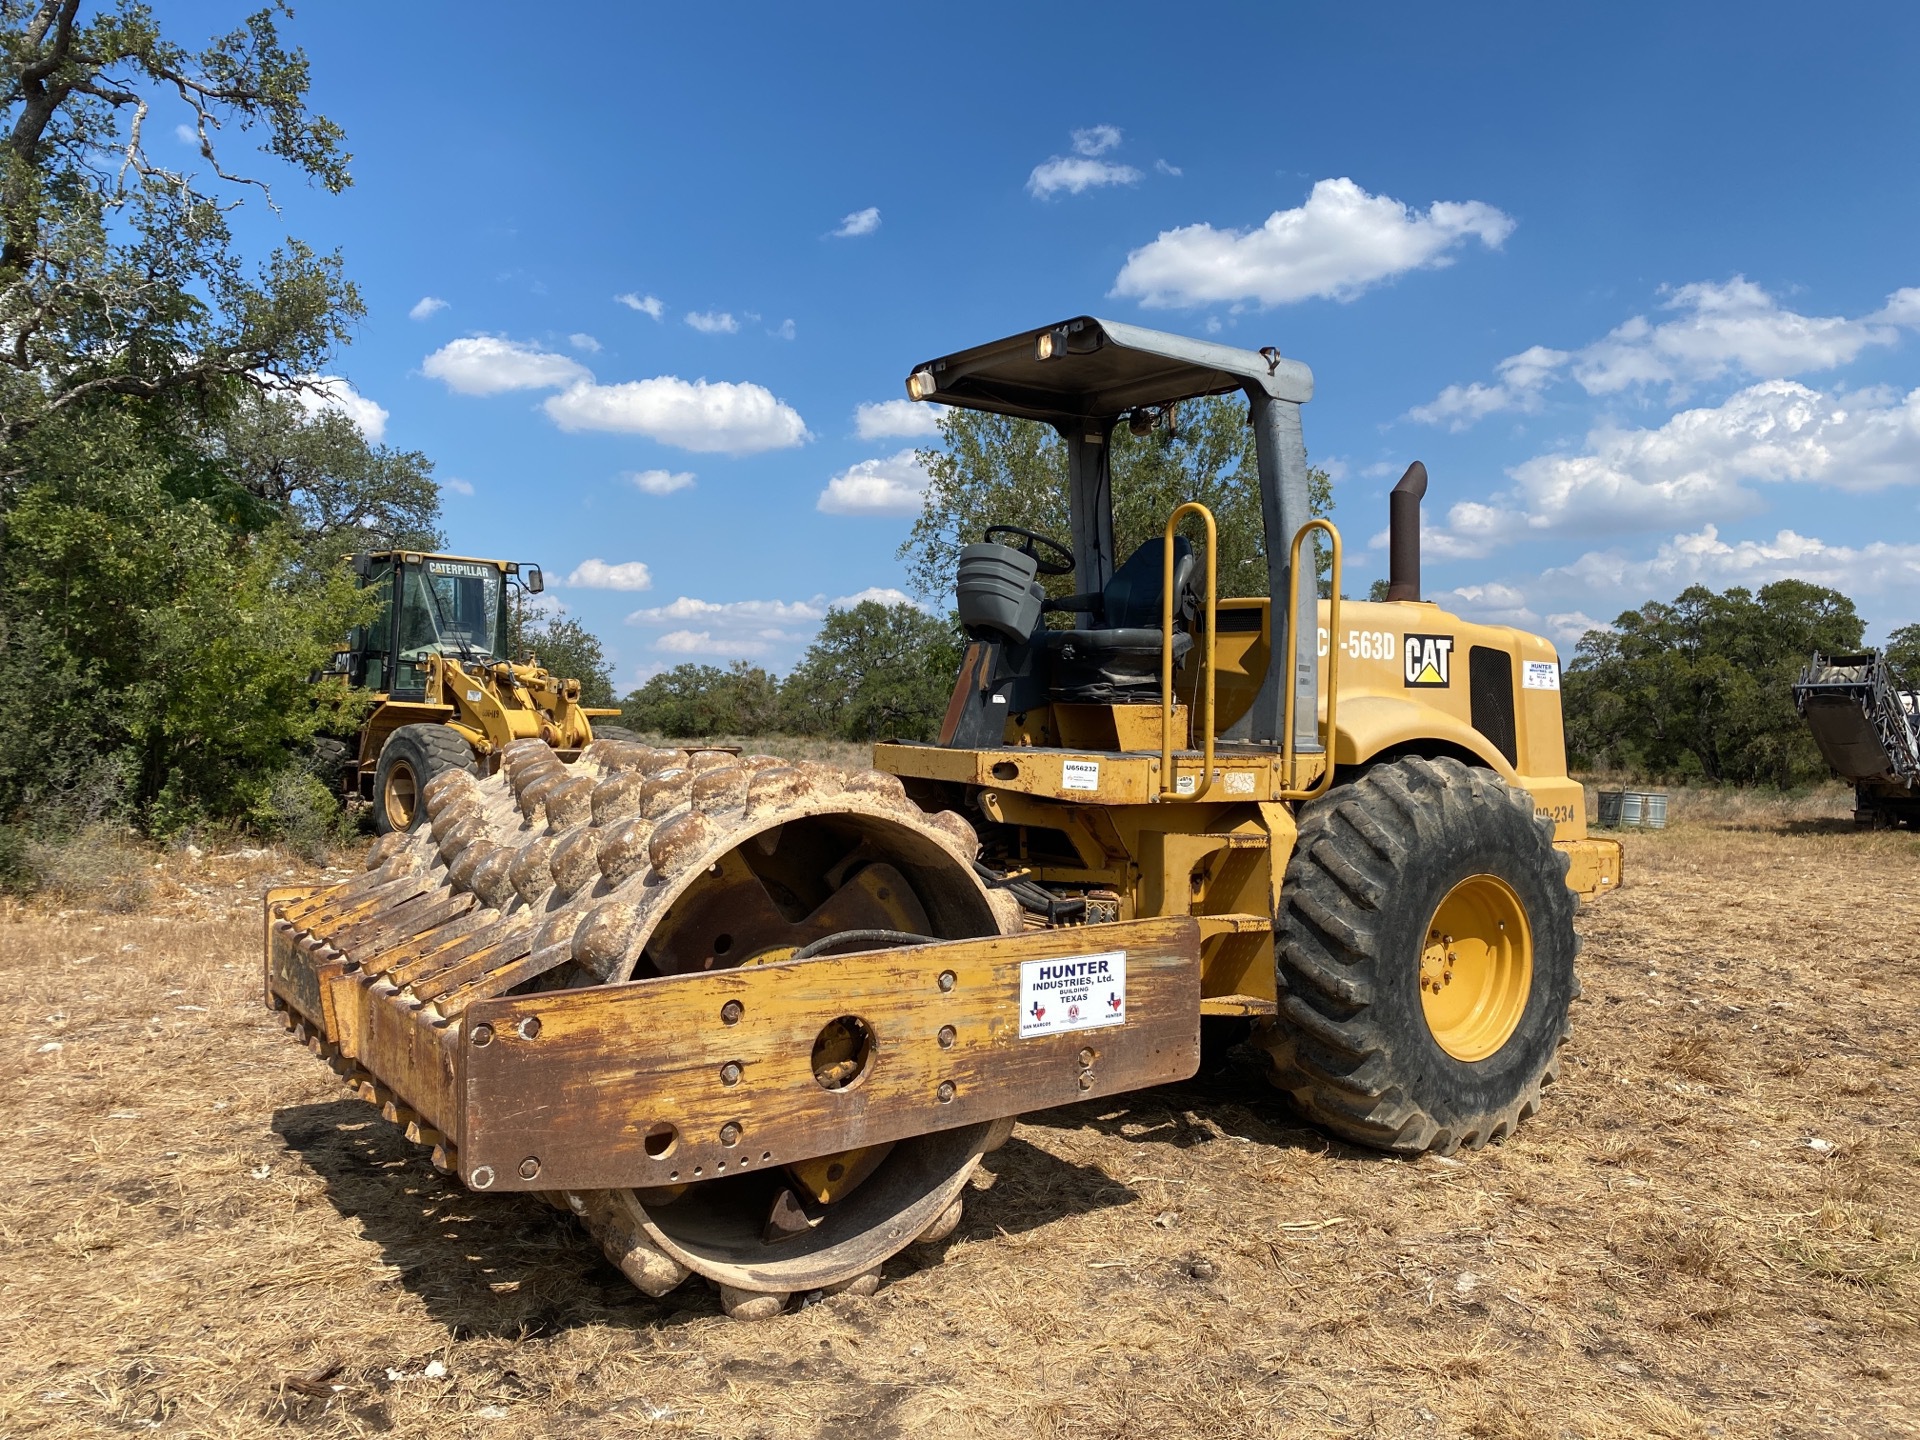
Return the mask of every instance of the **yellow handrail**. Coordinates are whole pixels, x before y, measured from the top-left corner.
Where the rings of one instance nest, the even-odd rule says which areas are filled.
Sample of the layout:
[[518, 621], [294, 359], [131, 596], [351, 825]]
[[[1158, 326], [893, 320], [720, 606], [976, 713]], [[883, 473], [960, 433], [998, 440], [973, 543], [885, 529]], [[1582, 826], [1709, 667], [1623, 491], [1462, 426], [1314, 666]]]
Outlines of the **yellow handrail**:
[[[1158, 797], [1163, 800], [1197, 800], [1206, 794], [1212, 782], [1215, 753], [1214, 721], [1215, 705], [1215, 644], [1217, 601], [1217, 529], [1211, 512], [1200, 502], [1184, 502], [1173, 511], [1166, 524], [1163, 541], [1162, 670], [1162, 786]], [[1204, 737], [1204, 768], [1202, 781], [1192, 793], [1178, 793], [1173, 768], [1172, 723], [1174, 710], [1173, 671], [1174, 538], [1178, 522], [1189, 513], [1203, 518], [1206, 531], [1206, 606], [1203, 665], [1205, 700], [1201, 730]]]
[[[1330, 788], [1334, 773], [1333, 751], [1338, 687], [1338, 645], [1342, 571], [1342, 549], [1340, 533], [1330, 521], [1315, 516], [1299, 529], [1291, 544], [1288, 573], [1292, 579], [1286, 605], [1286, 630], [1291, 652], [1286, 658], [1286, 695], [1284, 707], [1283, 782], [1291, 787], [1295, 774], [1296, 753], [1295, 724], [1297, 657], [1301, 636], [1298, 624], [1301, 547], [1310, 530], [1323, 530], [1329, 538], [1331, 557], [1326, 691], [1327, 715], [1321, 741], [1326, 767], [1314, 786], [1305, 790], [1284, 789], [1278, 798], [1291, 802], [1315, 799]], [[1278, 663], [1280, 657], [1274, 655], [1269, 663]], [[1317, 622], [1314, 643], [1318, 649]]]

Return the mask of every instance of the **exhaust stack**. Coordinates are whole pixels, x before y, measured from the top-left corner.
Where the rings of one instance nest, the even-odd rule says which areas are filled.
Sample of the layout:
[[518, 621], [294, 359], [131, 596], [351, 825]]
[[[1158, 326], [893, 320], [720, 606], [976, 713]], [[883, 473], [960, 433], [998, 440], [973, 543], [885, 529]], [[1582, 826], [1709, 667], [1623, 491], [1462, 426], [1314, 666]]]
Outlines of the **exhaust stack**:
[[1420, 568], [1420, 508], [1427, 486], [1427, 471], [1421, 461], [1411, 463], [1390, 494], [1390, 571], [1387, 601], [1417, 601], [1421, 599]]

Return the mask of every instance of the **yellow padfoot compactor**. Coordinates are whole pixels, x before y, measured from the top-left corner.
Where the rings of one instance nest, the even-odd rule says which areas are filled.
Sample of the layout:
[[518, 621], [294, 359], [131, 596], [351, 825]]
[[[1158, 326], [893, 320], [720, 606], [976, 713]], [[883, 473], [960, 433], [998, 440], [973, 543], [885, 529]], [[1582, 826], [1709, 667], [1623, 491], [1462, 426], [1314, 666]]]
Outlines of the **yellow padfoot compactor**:
[[[1048, 422], [1067, 444], [1071, 540], [996, 525], [960, 555], [957, 608], [970, 642], [938, 742], [876, 746], [874, 771], [599, 738], [573, 754], [531, 737], [504, 746], [494, 775], [449, 769], [423, 786], [424, 824], [380, 839], [363, 874], [344, 885], [268, 895], [267, 997], [297, 1035], [473, 1191], [536, 1191], [577, 1214], [621, 1270], [650, 1295], [705, 1275], [734, 1316], [773, 1315], [797, 1292], [872, 1288], [887, 1258], [955, 1229], [970, 1174], [1021, 1113], [1191, 1077], [1206, 1026], [1248, 1035], [1301, 1112], [1343, 1139], [1406, 1153], [1476, 1146], [1501, 1138], [1535, 1109], [1558, 1068], [1575, 981], [1575, 900], [1619, 884], [1619, 848], [1587, 837], [1581, 787], [1565, 775], [1555, 654], [1544, 639], [1463, 621], [1418, 598], [1419, 466], [1396, 489], [1391, 600], [1342, 603], [1337, 533], [1308, 514], [1299, 415], [1312, 375], [1295, 361], [1083, 317], [926, 363], [908, 378], [909, 396]], [[1190, 503], [1124, 562], [1115, 555], [1106, 440], [1121, 421], [1148, 435], [1186, 398], [1237, 391], [1249, 399], [1267, 527], [1268, 596], [1217, 595], [1210, 514]], [[1310, 544], [1331, 547], [1334, 598], [1317, 601]]]

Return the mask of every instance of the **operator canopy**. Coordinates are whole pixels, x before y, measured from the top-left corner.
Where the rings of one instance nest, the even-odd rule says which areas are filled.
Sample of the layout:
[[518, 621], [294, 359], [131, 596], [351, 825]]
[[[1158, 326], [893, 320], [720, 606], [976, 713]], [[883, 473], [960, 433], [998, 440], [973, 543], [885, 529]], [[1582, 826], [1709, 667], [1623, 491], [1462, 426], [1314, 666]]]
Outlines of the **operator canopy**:
[[1255, 351], [1084, 316], [935, 359], [915, 368], [906, 383], [910, 398], [1049, 422], [1063, 429], [1085, 419], [1109, 419], [1140, 407], [1157, 407], [1198, 396], [1257, 390], [1272, 399], [1301, 404], [1312, 397], [1313, 379], [1309, 367], [1270, 348]]

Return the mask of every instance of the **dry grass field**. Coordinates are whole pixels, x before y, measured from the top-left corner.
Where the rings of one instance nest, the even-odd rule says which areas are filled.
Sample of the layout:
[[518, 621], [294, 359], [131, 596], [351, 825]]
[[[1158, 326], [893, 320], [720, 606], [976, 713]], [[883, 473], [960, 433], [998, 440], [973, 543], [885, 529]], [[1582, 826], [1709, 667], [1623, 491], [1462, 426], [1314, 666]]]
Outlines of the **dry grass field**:
[[899, 1258], [873, 1298], [835, 1297], [762, 1324], [731, 1324], [697, 1282], [656, 1303], [631, 1290], [569, 1219], [531, 1199], [467, 1195], [289, 1040], [259, 1002], [257, 893], [291, 866], [270, 855], [166, 860], [140, 913], [37, 906], [0, 915], [0, 1058], [7, 1164], [0, 1206], [0, 1435], [811, 1436], [826, 1440], [964, 1436], [1894, 1436], [1920, 1432], [1920, 839], [1853, 832], [1837, 791], [1812, 804], [1742, 805], [1681, 797], [1670, 830], [1628, 837], [1628, 888], [1584, 913], [1583, 986], [1564, 1076], [1541, 1114], [1507, 1145], [1450, 1160], [1390, 1161], [1329, 1142], [1234, 1075], [1028, 1118], [978, 1178], [964, 1222], [937, 1260]]

